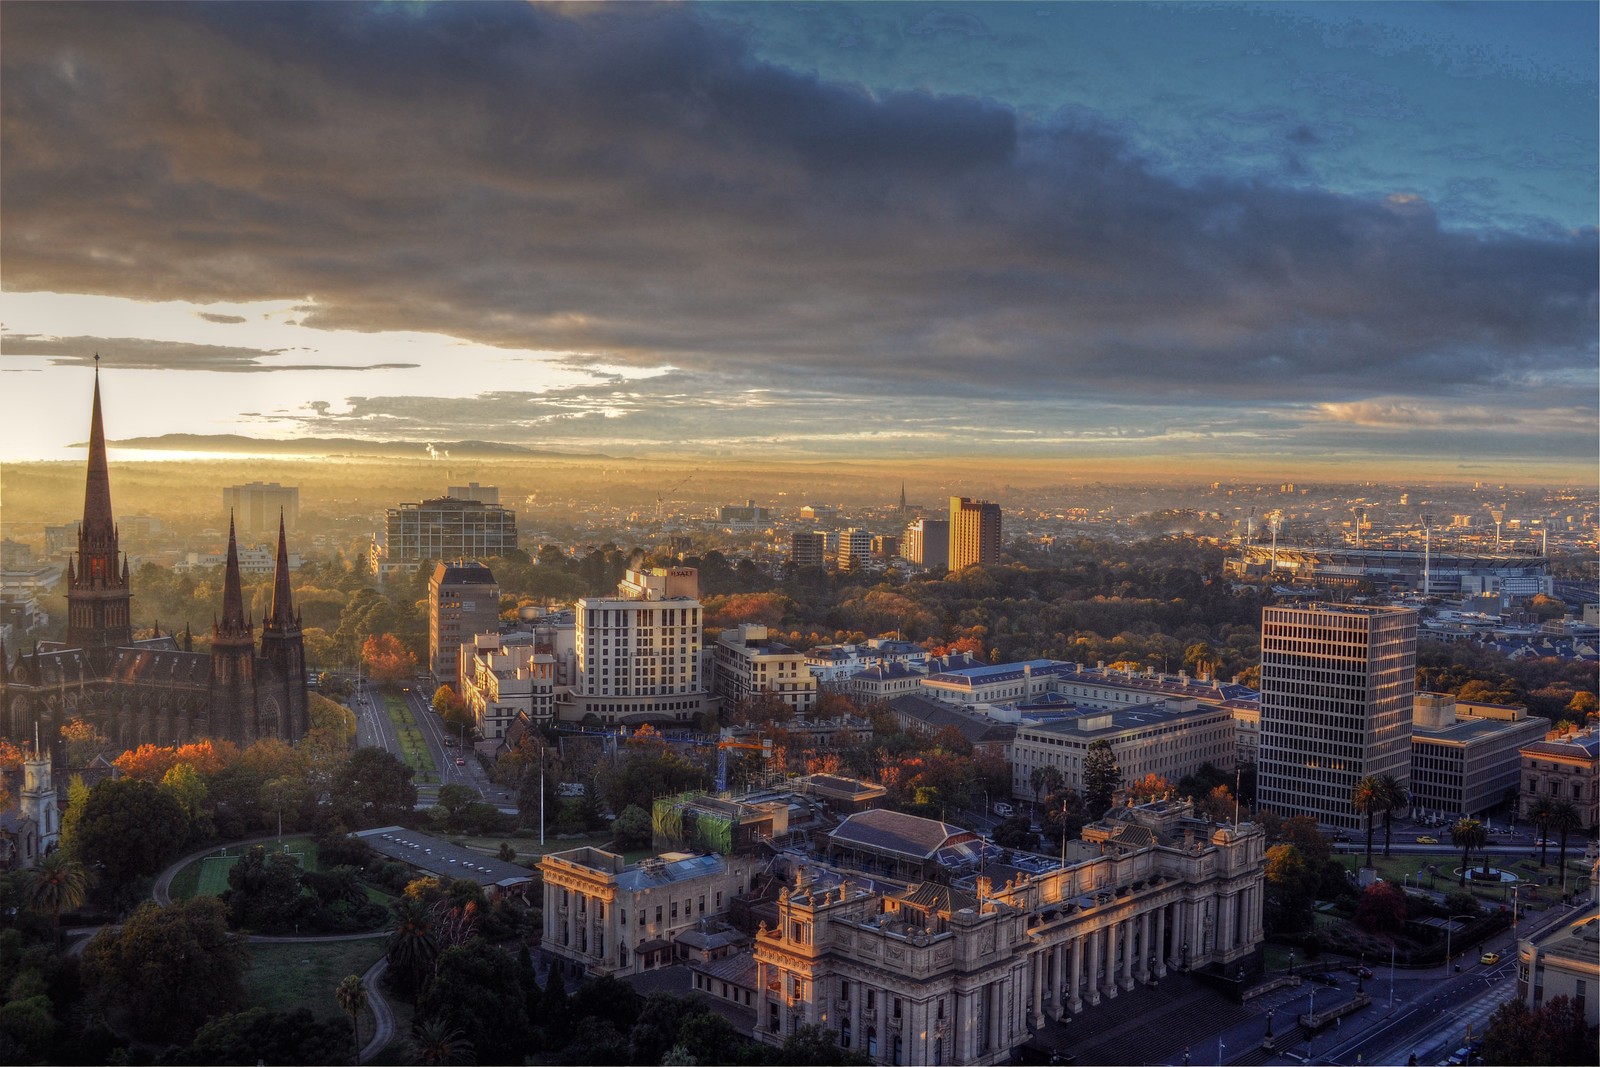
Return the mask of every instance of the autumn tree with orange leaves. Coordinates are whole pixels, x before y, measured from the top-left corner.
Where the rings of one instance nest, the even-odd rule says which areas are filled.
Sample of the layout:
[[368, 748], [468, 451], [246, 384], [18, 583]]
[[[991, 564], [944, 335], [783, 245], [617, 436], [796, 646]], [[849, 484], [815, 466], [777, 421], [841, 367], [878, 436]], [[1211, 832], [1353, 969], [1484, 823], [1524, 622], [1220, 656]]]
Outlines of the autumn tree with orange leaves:
[[362, 661], [371, 678], [379, 684], [396, 684], [412, 677], [417, 669], [417, 659], [392, 633], [378, 633], [367, 637], [362, 648]]

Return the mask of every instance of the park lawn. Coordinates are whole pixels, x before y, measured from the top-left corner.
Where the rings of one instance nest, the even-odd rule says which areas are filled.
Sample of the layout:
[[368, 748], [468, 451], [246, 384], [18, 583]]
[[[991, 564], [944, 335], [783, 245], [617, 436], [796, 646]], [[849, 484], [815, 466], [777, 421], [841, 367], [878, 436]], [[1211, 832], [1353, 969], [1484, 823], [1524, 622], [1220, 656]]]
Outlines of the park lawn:
[[[227, 875], [233, 863], [219, 862], [218, 853], [224, 853], [235, 862], [249, 846], [233, 844], [223, 847], [187, 865], [174, 876], [171, 888], [173, 900], [184, 900], [203, 895], [216, 896], [228, 888]], [[317, 870], [317, 846], [310, 838], [290, 837], [283, 840], [283, 848], [298, 855], [302, 869], [310, 871]], [[270, 851], [278, 851], [278, 842], [266, 843]]]
[[[1373, 865], [1379, 876], [1404, 888], [1419, 886], [1418, 874], [1432, 864], [1438, 867], [1438, 876], [1424, 876], [1420, 881], [1420, 887], [1446, 893], [1465, 889], [1482, 901], [1495, 904], [1509, 903], [1512, 894], [1505, 884], [1482, 883], [1460, 886], [1455, 872], [1461, 865], [1461, 851], [1442, 849], [1436, 852], [1410, 853], [1386, 859], [1374, 848]], [[1493, 854], [1489, 866], [1509, 870], [1527, 883], [1541, 883], [1541, 896], [1531, 899], [1525, 891], [1522, 896], [1522, 907], [1542, 910], [1552, 897], [1559, 898], [1558, 888], [1542, 886], [1544, 876], [1558, 872], [1554, 858], [1544, 869], [1524, 857], [1507, 854]], [[1569, 850], [1568, 865], [1568, 889], [1581, 889], [1587, 882]], [[1349, 871], [1358, 871], [1364, 861], [1364, 852], [1335, 854], [1334, 859]], [[1474, 853], [1470, 864], [1476, 869], [1482, 865], [1479, 855]]]
[[[282, 1013], [303, 1005], [319, 1018], [348, 1020], [335, 999], [334, 992], [340, 981], [349, 974], [361, 975], [384, 955], [386, 942], [382, 936], [360, 940], [286, 943], [250, 943], [251, 964], [244, 975], [247, 1004]], [[370, 1035], [372, 1023], [370, 1015], [363, 1019], [362, 1031]]]

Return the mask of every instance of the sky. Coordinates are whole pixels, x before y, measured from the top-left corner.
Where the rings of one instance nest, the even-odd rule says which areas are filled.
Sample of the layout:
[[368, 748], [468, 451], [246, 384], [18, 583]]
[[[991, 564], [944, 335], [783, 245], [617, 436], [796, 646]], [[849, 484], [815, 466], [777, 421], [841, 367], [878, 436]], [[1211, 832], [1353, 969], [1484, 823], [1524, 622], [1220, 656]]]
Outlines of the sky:
[[1226, 475], [1268, 458], [1330, 470], [1595, 481], [1600, 444], [1597, 360], [1597, 6], [1590, 3], [1003, 4], [80, 4], [11, 2], [0, 6], [0, 460], [81, 457], [93, 356], [100, 353], [108, 437], [227, 433], [274, 439], [480, 440], [607, 455], [841, 458], [1019, 457]]

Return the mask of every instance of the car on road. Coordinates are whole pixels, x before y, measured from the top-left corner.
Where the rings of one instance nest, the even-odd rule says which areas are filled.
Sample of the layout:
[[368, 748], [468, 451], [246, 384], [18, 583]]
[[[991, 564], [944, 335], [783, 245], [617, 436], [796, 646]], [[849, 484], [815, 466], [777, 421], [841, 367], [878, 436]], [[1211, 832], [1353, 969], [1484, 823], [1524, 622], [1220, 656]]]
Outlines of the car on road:
[[1321, 973], [1311, 973], [1306, 976], [1312, 981], [1317, 982], [1325, 985], [1337, 987], [1340, 983], [1338, 978], [1330, 973], [1325, 972]]
[[1374, 975], [1372, 968], [1363, 965], [1353, 964], [1346, 967], [1347, 971], [1364, 979], [1371, 979]]
[[464, 767], [466, 764], [466, 760], [462, 757], [457, 757], [454, 762], [456, 766]]
[[1491, 965], [1498, 964], [1501, 959], [1501, 955], [1496, 952], [1484, 952], [1480, 958], [1480, 963], [1484, 965]]
[[1423, 835], [1416, 838], [1416, 843], [1421, 844], [1433, 845], [1440, 843], [1436, 837], [1429, 835]]

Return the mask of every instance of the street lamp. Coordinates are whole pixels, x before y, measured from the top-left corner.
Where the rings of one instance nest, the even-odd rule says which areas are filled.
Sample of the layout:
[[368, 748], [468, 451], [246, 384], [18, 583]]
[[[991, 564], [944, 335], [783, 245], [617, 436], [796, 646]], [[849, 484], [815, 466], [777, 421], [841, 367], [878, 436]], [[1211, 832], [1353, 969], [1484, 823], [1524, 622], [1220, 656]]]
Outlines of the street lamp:
[[1288, 952], [1289, 968], [1290, 975], [1293, 976], [1295, 972], [1295, 955], [1292, 948]]
[[1275, 1013], [1275, 1008], [1269, 1007], [1266, 1018], [1267, 1019], [1266, 1036], [1269, 1039], [1273, 1038], [1273, 1021]]
[[1445, 965], [1448, 971], [1452, 958], [1451, 942], [1454, 922], [1457, 918], [1466, 919], [1473, 919], [1478, 917], [1474, 915], [1463, 914], [1449, 916], [1449, 921], [1450, 925], [1447, 925], [1447, 949]]

